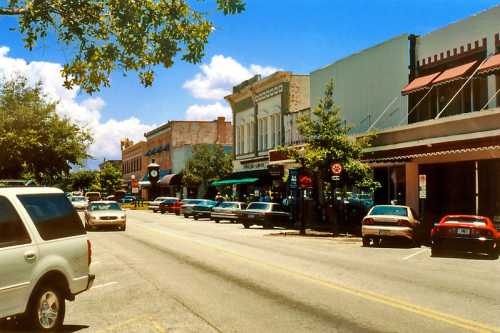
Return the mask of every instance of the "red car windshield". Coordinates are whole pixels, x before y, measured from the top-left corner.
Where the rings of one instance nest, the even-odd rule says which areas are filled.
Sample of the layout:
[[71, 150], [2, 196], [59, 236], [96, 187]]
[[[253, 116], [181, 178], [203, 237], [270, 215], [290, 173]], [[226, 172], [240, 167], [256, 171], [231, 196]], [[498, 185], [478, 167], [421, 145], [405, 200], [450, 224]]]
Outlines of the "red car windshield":
[[480, 218], [472, 217], [449, 217], [443, 222], [446, 224], [457, 224], [462, 223], [473, 224], [477, 226], [486, 226], [486, 221]]

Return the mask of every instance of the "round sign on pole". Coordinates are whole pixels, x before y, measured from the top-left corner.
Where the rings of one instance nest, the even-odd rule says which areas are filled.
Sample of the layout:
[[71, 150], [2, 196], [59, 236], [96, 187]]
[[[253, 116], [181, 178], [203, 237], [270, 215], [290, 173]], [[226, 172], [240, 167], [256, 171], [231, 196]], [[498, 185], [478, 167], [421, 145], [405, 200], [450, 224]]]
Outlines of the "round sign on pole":
[[338, 175], [341, 174], [342, 170], [343, 169], [341, 164], [339, 163], [332, 163], [330, 167], [331, 170], [334, 175]]

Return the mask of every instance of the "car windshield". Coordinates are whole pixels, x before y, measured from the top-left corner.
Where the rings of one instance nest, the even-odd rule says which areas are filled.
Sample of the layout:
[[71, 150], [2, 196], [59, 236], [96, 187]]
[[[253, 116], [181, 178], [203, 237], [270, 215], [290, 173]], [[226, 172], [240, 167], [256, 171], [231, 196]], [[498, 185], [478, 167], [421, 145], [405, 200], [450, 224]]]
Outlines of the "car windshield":
[[474, 217], [449, 217], [443, 222], [446, 224], [455, 224], [462, 223], [473, 224], [479, 226], [486, 226], [486, 222], [483, 219]]
[[165, 197], [159, 197], [157, 198], [153, 201], [157, 201], [162, 202], [168, 198]]
[[271, 204], [265, 203], [250, 203], [247, 209], [252, 210], [268, 210], [270, 205]]
[[404, 216], [408, 216], [408, 211], [406, 207], [390, 206], [375, 206], [370, 213], [370, 215], [389, 215]]
[[121, 210], [120, 206], [116, 203], [94, 203], [89, 206], [89, 210], [91, 211], [110, 210]]
[[172, 204], [177, 202], [177, 199], [167, 199], [162, 202], [165, 204]]
[[86, 201], [85, 200], [85, 198], [81, 196], [73, 196], [72, 198], [71, 196], [71, 201], [76, 202]]

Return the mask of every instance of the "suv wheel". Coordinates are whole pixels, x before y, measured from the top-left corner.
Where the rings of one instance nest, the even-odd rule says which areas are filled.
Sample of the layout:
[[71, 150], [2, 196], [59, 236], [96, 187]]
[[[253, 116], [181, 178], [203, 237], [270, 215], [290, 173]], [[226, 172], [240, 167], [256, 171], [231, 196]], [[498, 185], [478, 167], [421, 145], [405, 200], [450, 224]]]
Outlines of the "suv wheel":
[[198, 220], [199, 219], [198, 215], [195, 215], [193, 216], [194, 220]]
[[65, 300], [60, 290], [57, 288], [50, 286], [43, 286], [36, 291], [28, 309], [27, 318], [31, 327], [33, 327], [36, 331], [47, 332], [52, 332], [60, 329], [64, 320], [65, 312]]
[[370, 243], [370, 238], [366, 237], [363, 237], [362, 239], [362, 243], [363, 247], [369, 247]]

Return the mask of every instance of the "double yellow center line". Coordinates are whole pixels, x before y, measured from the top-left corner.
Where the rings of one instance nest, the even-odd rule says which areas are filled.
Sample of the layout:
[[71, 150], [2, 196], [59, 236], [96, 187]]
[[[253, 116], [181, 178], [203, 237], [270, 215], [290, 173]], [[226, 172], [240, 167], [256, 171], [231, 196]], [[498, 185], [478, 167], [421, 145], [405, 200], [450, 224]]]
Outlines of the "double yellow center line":
[[325, 287], [361, 298], [376, 303], [381, 304], [428, 318], [470, 331], [475, 332], [495, 332], [500, 333], [500, 328], [492, 326], [475, 321], [469, 320], [443, 312], [434, 310], [381, 294], [366, 290], [346, 286], [296, 271], [291, 270], [274, 264], [249, 257], [241, 255], [235, 252], [229, 251], [221, 247], [188, 238], [158, 229], [140, 225], [136, 225], [144, 229], [165, 235], [218, 251], [225, 254], [265, 268], [281, 272], [281, 273], [320, 285]]

